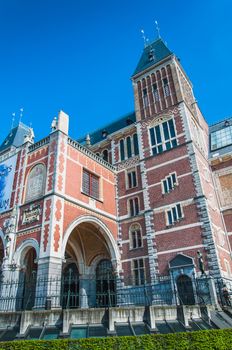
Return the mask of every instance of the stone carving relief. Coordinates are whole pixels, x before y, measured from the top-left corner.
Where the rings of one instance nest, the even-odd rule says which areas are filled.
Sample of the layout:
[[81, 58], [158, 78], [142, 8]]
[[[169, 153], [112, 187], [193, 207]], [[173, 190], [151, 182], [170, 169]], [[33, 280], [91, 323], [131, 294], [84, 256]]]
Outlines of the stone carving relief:
[[40, 197], [44, 194], [45, 182], [45, 167], [44, 165], [40, 163], [33, 167], [29, 174], [27, 182], [26, 196], [25, 201], [27, 202], [35, 199]]

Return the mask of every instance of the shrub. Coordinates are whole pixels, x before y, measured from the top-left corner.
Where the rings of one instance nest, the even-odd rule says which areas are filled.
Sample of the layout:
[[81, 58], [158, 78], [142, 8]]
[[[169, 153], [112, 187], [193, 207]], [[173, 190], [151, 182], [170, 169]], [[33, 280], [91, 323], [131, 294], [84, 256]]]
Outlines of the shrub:
[[97, 338], [77, 339], [41, 340], [23, 340], [8, 342], [4, 342], [0, 343], [0, 350], [71, 350], [151, 350], [228, 350], [232, 350], [232, 329], [225, 329], [223, 330], [212, 330], [192, 332], [169, 334], [161, 334], [137, 336]]

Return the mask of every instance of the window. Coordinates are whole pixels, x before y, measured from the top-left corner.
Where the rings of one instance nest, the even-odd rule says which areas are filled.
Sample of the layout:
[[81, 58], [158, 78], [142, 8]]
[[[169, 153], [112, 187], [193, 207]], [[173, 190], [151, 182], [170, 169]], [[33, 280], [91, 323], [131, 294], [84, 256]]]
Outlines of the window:
[[148, 95], [146, 87], [144, 90], [143, 88], [143, 98], [144, 108], [148, 107], [149, 102], [148, 99]]
[[99, 177], [91, 173], [84, 169], [83, 172], [83, 176], [82, 187], [83, 193], [89, 196], [94, 198], [99, 199]]
[[109, 161], [108, 158], [108, 150], [104, 150], [102, 153], [102, 156], [103, 160], [104, 160], [108, 162]]
[[170, 95], [170, 91], [169, 87], [168, 80], [169, 79], [165, 78], [163, 80], [163, 86], [165, 98], [166, 97]]
[[153, 91], [154, 101], [157, 102], [159, 101], [159, 96], [158, 87], [156, 83], [154, 83], [153, 86]]
[[126, 158], [130, 158], [135, 155], [139, 155], [138, 140], [137, 134], [132, 135], [134, 136], [129, 136], [124, 140], [125, 139], [121, 139], [119, 144], [120, 150], [120, 160], [122, 161], [126, 159]]
[[137, 181], [136, 170], [131, 170], [133, 171], [129, 171], [127, 174], [127, 185], [129, 186], [126, 186], [130, 189], [133, 188], [137, 186]]
[[141, 228], [139, 224], [133, 224], [130, 229], [130, 243], [131, 249], [141, 248], [142, 246], [142, 239]]
[[133, 143], [134, 151], [134, 155], [138, 155], [139, 153], [138, 142], [138, 138], [137, 134], [134, 134], [133, 137]]
[[232, 144], [232, 125], [230, 126], [228, 126], [220, 130], [216, 131], [211, 134], [211, 151], [224, 147], [228, 145]]
[[153, 155], [155, 155], [161, 153], [166, 150], [168, 150], [176, 146], [177, 146], [177, 142], [173, 119], [171, 119], [167, 121], [150, 129], [150, 138], [152, 147], [152, 151]]
[[40, 164], [35, 165], [30, 172], [28, 178], [27, 183], [27, 187], [25, 200], [26, 202], [31, 201], [42, 196], [44, 194], [45, 186], [45, 174], [46, 170], [44, 165], [40, 163]]
[[141, 285], [145, 283], [145, 273], [144, 260], [142, 259], [132, 260], [132, 267], [133, 271], [134, 283], [136, 285]]
[[127, 151], [127, 156], [128, 158], [132, 157], [132, 152], [131, 143], [131, 139], [129, 135], [126, 139]]
[[176, 173], [172, 173], [163, 180], [162, 181], [162, 185], [163, 189], [162, 191], [163, 193], [167, 193], [171, 191], [177, 184]]
[[120, 157], [121, 161], [125, 160], [125, 152], [124, 145], [124, 141], [122, 138], [120, 141]]
[[173, 207], [169, 210], [167, 212], [167, 221], [168, 225], [172, 225], [183, 217], [181, 206], [182, 205], [178, 204], [177, 205]]
[[139, 214], [139, 204], [137, 196], [136, 198], [130, 199], [129, 202], [129, 206], [130, 214], [131, 216], [135, 216]]

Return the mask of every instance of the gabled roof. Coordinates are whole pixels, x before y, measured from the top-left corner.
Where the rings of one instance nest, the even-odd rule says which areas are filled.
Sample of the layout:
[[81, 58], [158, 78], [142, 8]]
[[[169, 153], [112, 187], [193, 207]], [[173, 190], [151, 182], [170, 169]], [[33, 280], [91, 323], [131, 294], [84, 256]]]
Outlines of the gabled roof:
[[[135, 112], [132, 112], [107, 125], [89, 134], [90, 135], [90, 139], [91, 145], [93, 145], [99, 142], [104, 140], [104, 132], [107, 136], [136, 122], [136, 119]], [[86, 137], [83, 137], [77, 140], [80, 144], [85, 144]]]
[[27, 126], [20, 122], [18, 126], [12, 129], [3, 142], [0, 147], [0, 153], [12, 147], [12, 146], [17, 148], [23, 144], [25, 139], [25, 136], [30, 135], [31, 131], [31, 128]]
[[142, 55], [136, 68], [133, 74], [133, 76], [152, 66], [167, 57], [171, 55], [172, 53], [168, 48], [161, 38], [159, 38], [144, 48]]

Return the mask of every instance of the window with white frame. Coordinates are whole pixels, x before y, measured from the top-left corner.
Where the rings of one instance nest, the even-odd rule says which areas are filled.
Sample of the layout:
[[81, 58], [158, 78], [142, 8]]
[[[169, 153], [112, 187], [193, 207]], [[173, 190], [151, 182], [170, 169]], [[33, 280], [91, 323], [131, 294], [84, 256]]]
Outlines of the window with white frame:
[[142, 237], [141, 226], [138, 224], [133, 224], [130, 228], [130, 245], [131, 249], [135, 249], [143, 247], [142, 246]]
[[125, 152], [124, 143], [124, 139], [121, 139], [120, 142], [120, 159], [121, 161], [125, 160]]
[[183, 218], [183, 216], [182, 209], [180, 204], [178, 204], [167, 210], [166, 215], [167, 213], [167, 222], [168, 226], [173, 224]]
[[87, 195], [96, 199], [99, 199], [99, 177], [91, 173], [85, 169], [83, 169], [82, 184], [82, 189], [83, 193]]
[[129, 170], [127, 173], [127, 188], [129, 189], [133, 188], [137, 186], [137, 176], [136, 169], [132, 169], [134, 170]]
[[127, 136], [126, 139], [121, 139], [119, 143], [120, 159], [122, 161], [124, 160], [132, 157], [139, 154], [138, 139], [138, 137], [136, 133], [131, 136]]
[[138, 155], [139, 154], [138, 139], [137, 133], [136, 132], [133, 136], [133, 147], [134, 155]]
[[169, 79], [165, 78], [163, 80], [163, 86], [165, 98], [166, 97], [170, 95], [170, 90], [168, 80]]
[[146, 88], [144, 88], [143, 91], [143, 98], [144, 108], [148, 107], [149, 103], [148, 96], [148, 92]]
[[174, 189], [174, 188], [177, 184], [177, 178], [176, 173], [172, 173], [170, 174], [163, 180], [162, 181], [162, 192], [164, 193], [168, 193], [172, 190]]
[[137, 197], [136, 198], [130, 199], [129, 200], [129, 210], [130, 216], [135, 216], [139, 214], [139, 201]]
[[157, 83], [154, 83], [152, 87], [153, 87], [153, 91], [154, 101], [157, 102], [159, 101], [159, 96], [158, 87]]
[[132, 273], [134, 280], [134, 284], [137, 285], [141, 285], [145, 283], [145, 271], [144, 260], [142, 259], [137, 259], [132, 261]]
[[177, 141], [174, 123], [173, 119], [169, 119], [169, 120], [162, 123], [152, 128], [150, 128], [150, 138], [152, 149], [153, 156], [163, 152], [164, 151], [171, 149], [177, 146]]

